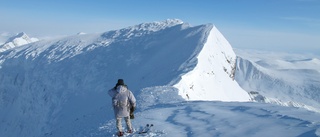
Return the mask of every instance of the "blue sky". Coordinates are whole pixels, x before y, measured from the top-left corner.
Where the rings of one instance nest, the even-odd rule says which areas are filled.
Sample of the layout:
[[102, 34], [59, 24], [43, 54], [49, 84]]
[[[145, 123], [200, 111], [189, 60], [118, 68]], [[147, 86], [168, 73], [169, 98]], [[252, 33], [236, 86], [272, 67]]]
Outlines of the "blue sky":
[[234, 48], [243, 48], [295, 52], [307, 52], [320, 53], [320, 0], [135, 0], [52, 0], [1, 0], [0, 9], [0, 32], [10, 32], [15, 33], [23, 31], [32, 36], [38, 37], [64, 35], [71, 35], [80, 32], [94, 33], [117, 29], [145, 22], [160, 21], [170, 18], [177, 18], [194, 26], [203, 24], [212, 23], [222, 32]]

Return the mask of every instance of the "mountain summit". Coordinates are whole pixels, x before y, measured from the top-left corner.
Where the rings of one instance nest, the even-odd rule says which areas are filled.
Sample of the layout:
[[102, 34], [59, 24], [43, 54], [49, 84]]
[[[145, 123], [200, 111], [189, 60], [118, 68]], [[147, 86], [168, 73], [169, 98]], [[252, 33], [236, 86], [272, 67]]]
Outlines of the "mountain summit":
[[0, 52], [6, 51], [6, 50], [17, 47], [27, 44], [38, 41], [38, 39], [34, 38], [29, 38], [29, 37], [26, 33], [22, 32], [10, 38], [2, 45], [0, 45]]
[[[71, 130], [77, 123], [73, 120], [77, 119], [87, 124], [86, 126], [94, 126], [113, 117], [106, 107], [111, 105], [106, 92], [115, 85], [118, 78], [122, 78], [137, 97], [141, 96], [152, 97], [157, 94], [160, 99], [162, 94], [170, 94], [170, 101], [179, 100], [211, 100], [234, 101], [249, 101], [250, 97], [234, 80], [235, 66], [236, 57], [230, 45], [214, 25], [210, 24], [196, 26], [192, 26], [176, 19], [159, 22], [143, 23], [138, 25], [103, 33], [76, 35], [53, 40], [45, 40], [11, 49], [1, 53], [0, 60], [0, 117], [1, 125], [8, 125], [0, 130], [0, 136], [12, 135], [17, 136], [43, 136], [53, 134], [57, 136], [62, 136], [59, 131], [66, 130], [70, 133], [79, 132]], [[16, 38], [27, 38], [23, 33]], [[92, 114], [96, 116], [89, 119], [85, 117]], [[164, 89], [169, 92], [163, 93]], [[80, 129], [89, 129], [83, 127]]]

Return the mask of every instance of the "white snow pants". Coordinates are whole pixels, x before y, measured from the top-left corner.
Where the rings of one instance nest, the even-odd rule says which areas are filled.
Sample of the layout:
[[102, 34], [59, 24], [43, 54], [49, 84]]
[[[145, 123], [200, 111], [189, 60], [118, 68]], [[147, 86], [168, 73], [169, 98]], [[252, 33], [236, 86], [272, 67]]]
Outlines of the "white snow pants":
[[[116, 122], [117, 128], [119, 132], [123, 132], [122, 129], [122, 118], [116, 118]], [[132, 130], [132, 127], [130, 117], [124, 117], [126, 124], [128, 132], [130, 130]]]

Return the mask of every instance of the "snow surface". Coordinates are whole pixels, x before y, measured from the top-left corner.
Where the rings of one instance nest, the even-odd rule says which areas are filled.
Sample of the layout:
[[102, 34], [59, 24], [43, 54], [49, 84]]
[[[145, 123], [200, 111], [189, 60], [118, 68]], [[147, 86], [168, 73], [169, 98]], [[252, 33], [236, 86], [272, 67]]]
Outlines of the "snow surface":
[[238, 56], [239, 56], [237, 64], [236, 77], [237, 82], [246, 90], [253, 93], [252, 96], [258, 96], [258, 101], [273, 103], [286, 106], [301, 107], [314, 111], [320, 112], [320, 67], [319, 56], [311, 55], [292, 54], [284, 53], [268, 52], [249, 50], [236, 50]]
[[[141, 112], [137, 112], [133, 121], [133, 126], [138, 130], [146, 124], [155, 124], [153, 131], [145, 136], [164, 136], [187, 137], [210, 136], [233, 137], [237, 136], [260, 137], [268, 137], [272, 136], [279, 137], [315, 137], [320, 136], [320, 126], [319, 113], [311, 112], [301, 109], [286, 107], [282, 107], [269, 104], [257, 103], [222, 102], [208, 101], [183, 101], [174, 103], [171, 99], [171, 102], [155, 101], [159, 103], [153, 103]], [[93, 132], [95, 136], [114, 136], [115, 126], [115, 120], [110, 120], [100, 126], [98, 132]], [[156, 87], [153, 93], [157, 91], [161, 92], [160, 98], [167, 100], [169, 100], [164, 98], [174, 99], [172, 95], [166, 87]], [[157, 96], [143, 98], [152, 102], [160, 96], [158, 92]], [[141, 135], [136, 133], [127, 136], [137, 137]], [[139, 102], [142, 104], [147, 104], [150, 102]], [[162, 92], [167, 91], [166, 94]]]
[[[45, 137], [114, 136], [116, 132], [113, 111], [111, 105], [111, 98], [107, 95], [107, 91], [114, 86], [118, 78], [122, 78], [135, 95], [138, 101], [136, 113], [133, 125], [136, 130], [148, 123], [155, 125], [152, 132], [142, 136], [278, 136], [320, 136], [320, 129], [319, 114], [305, 109], [294, 108], [254, 102], [242, 102], [249, 101], [250, 96], [234, 81], [236, 57], [230, 45], [215, 26], [211, 24], [192, 26], [177, 19], [170, 19], [160, 22], [144, 23], [117, 30], [94, 34], [83, 34], [48, 40], [44, 40], [9, 49], [4, 52], [0, 52], [0, 136], [18, 137], [25, 136]], [[127, 136], [141, 136], [135, 133]], [[216, 100], [230, 101], [222, 102]]]

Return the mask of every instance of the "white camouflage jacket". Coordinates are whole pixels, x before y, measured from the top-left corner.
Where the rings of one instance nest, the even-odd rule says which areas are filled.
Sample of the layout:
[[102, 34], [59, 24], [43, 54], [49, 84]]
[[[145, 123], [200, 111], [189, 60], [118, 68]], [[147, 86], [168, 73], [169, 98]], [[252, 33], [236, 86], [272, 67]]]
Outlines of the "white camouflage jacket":
[[108, 91], [108, 93], [112, 98], [112, 103], [114, 111], [115, 117], [128, 117], [130, 113], [130, 108], [132, 107], [136, 107], [136, 100], [133, 94], [127, 87], [123, 85], [120, 85], [115, 88], [117, 89], [113, 88]]

